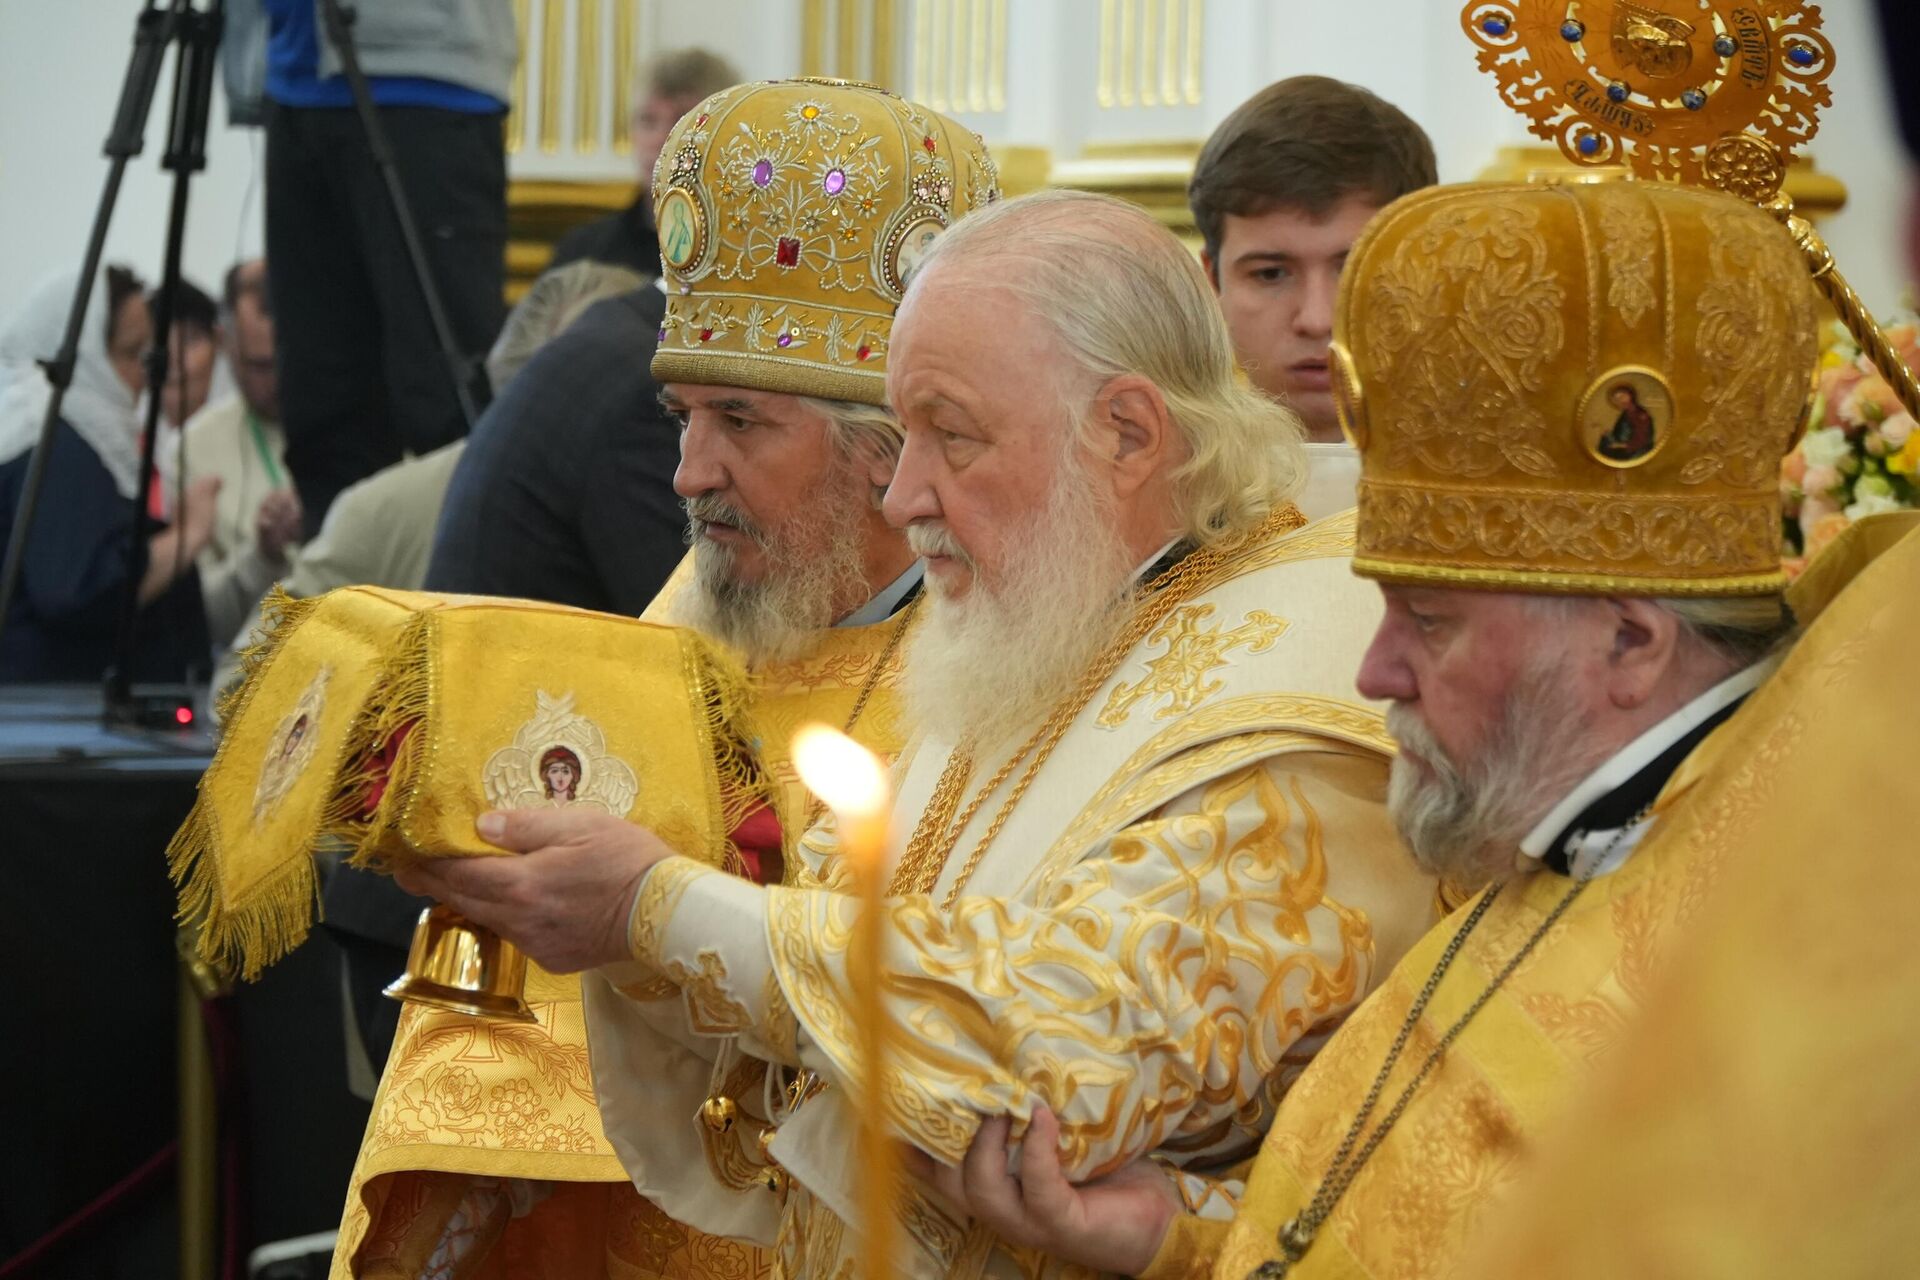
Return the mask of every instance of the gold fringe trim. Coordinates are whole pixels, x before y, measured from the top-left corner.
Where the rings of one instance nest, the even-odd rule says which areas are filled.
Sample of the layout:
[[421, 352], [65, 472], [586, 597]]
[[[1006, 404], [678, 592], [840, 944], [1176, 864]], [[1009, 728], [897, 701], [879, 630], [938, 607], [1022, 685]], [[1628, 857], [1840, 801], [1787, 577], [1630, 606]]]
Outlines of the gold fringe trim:
[[[177, 920], [194, 933], [194, 949], [199, 958], [221, 975], [251, 979], [305, 939], [317, 910], [318, 876], [309, 849], [265, 881], [242, 907], [228, 901], [222, 889], [218, 852], [223, 846], [206, 784], [221, 768], [231, 739], [223, 737], [198, 789], [194, 807], [166, 850], [170, 878], [178, 888]], [[231, 725], [245, 712], [268, 667], [319, 600], [294, 598], [276, 586], [262, 605], [263, 622], [241, 654], [237, 679], [219, 696], [217, 714], [220, 725]]]
[[705, 730], [717, 791], [714, 848], [703, 852], [711, 865], [725, 865], [739, 860], [730, 836], [754, 807], [773, 804], [776, 788], [764, 772], [750, 742], [750, 716], [755, 688], [752, 678], [730, 654], [694, 635], [692, 662], [701, 672], [706, 716]]
[[[360, 724], [350, 733], [348, 758], [355, 772], [343, 775], [342, 785], [356, 800], [356, 812], [337, 834], [350, 846], [349, 865], [389, 872], [395, 855], [410, 852], [401, 836], [418, 798], [423, 772], [423, 759], [432, 730], [428, 715], [434, 702], [433, 636], [438, 618], [431, 608], [416, 615], [400, 633], [391, 662], [376, 684], [375, 694], [363, 710]], [[411, 730], [399, 745], [391, 764], [385, 767], [385, 787], [380, 801], [371, 814], [364, 814], [364, 796], [381, 775], [380, 756], [386, 745], [411, 725]]]
[[[219, 853], [224, 847], [205, 781], [220, 771], [227, 740], [217, 750], [191, 813], [168, 847], [169, 872], [178, 889], [177, 919], [196, 932], [195, 952], [221, 975], [252, 979], [305, 940], [319, 914], [316, 856], [327, 849], [343, 849], [349, 865], [382, 871], [421, 854], [405, 836], [426, 779], [432, 743], [431, 711], [437, 700], [434, 639], [438, 611], [428, 607], [404, 624], [370, 697], [349, 728], [330, 792], [310, 838], [247, 896], [244, 906], [227, 900]], [[713, 865], [724, 865], [731, 850], [731, 832], [756, 804], [771, 800], [772, 789], [751, 749], [748, 720], [753, 684], [737, 660], [689, 632], [684, 671], [712, 770], [704, 815], [711, 824], [706, 848], [685, 851]], [[264, 605], [265, 624], [241, 655], [239, 676], [219, 700], [220, 721], [228, 726], [244, 715], [267, 670], [319, 601], [293, 598], [277, 588]], [[389, 766], [380, 764], [385, 746], [410, 725]], [[370, 814], [364, 798], [384, 773], [386, 787]]]

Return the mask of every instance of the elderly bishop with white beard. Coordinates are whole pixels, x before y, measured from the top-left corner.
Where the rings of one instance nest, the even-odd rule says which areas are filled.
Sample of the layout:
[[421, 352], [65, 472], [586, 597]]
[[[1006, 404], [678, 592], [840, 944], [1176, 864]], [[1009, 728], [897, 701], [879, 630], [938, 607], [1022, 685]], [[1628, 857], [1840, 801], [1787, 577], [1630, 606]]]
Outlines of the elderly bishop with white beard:
[[[1104, 198], [1051, 192], [973, 212], [931, 243], [896, 315], [886, 385], [907, 437], [883, 510], [927, 560], [924, 622], [907, 641], [902, 687], [916, 735], [896, 768], [898, 859], [884, 938], [883, 1000], [897, 1046], [884, 1081], [901, 1139], [947, 1165], [961, 1160], [983, 1112], [1008, 1115], [1018, 1132], [1040, 1106], [1057, 1115], [1064, 1165], [1089, 1178], [1151, 1152], [1170, 1161], [1195, 1212], [1229, 1214], [1235, 1185], [1219, 1174], [1254, 1151], [1281, 1098], [1309, 1057], [1434, 918], [1434, 885], [1407, 861], [1384, 810], [1389, 741], [1378, 709], [1353, 700], [1353, 676], [1380, 607], [1350, 574], [1351, 515], [1307, 527], [1288, 499], [1304, 469], [1297, 420], [1236, 382], [1227, 333], [1199, 267], [1144, 211]], [[852, 1146], [859, 1061], [849, 1004], [850, 876], [829, 821], [808, 833], [788, 884], [765, 887], [712, 871], [637, 828], [623, 856], [587, 863], [564, 847], [531, 852], [524, 894], [493, 894], [491, 858], [445, 866], [432, 889], [552, 967], [586, 968], [587, 1015], [602, 1117], [638, 1188], [692, 1227], [774, 1243], [777, 1274], [843, 1276], [858, 1246]], [[756, 1201], [718, 1195], [715, 1169], [662, 1156], [649, 1135], [702, 1121], [659, 1102], [665, 1077], [724, 1075], [734, 1053], [766, 1061], [786, 1083], [767, 1148], [784, 1171]], [[925, 1185], [903, 1197], [902, 1275], [1064, 1275], [1066, 1266], [1002, 1243]], [[678, 1003], [653, 998], [662, 983], [681, 988]]]

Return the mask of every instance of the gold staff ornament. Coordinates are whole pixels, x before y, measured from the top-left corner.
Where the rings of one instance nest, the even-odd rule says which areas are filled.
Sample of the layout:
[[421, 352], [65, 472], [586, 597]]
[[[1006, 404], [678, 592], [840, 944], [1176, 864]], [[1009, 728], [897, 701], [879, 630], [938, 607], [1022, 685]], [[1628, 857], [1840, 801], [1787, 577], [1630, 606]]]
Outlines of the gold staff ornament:
[[1818, 111], [1829, 104], [1833, 49], [1822, 32], [1819, 7], [1790, 0], [1479, 0], [1462, 9], [1462, 26], [1478, 48], [1478, 67], [1496, 77], [1503, 101], [1527, 119], [1529, 131], [1556, 144], [1571, 162], [1585, 166], [1626, 166], [1639, 176], [1704, 184], [1705, 149], [1725, 134], [1751, 133], [1774, 145], [1784, 156], [1811, 140], [1818, 128]]
[[1920, 418], [1920, 385], [1836, 267], [1832, 252], [1783, 191], [1790, 156], [1817, 134], [1819, 109], [1830, 105], [1834, 50], [1822, 31], [1819, 6], [1792, 0], [1469, 0], [1460, 14], [1463, 28], [1478, 48], [1477, 65], [1496, 78], [1503, 101], [1526, 118], [1531, 133], [1554, 142], [1576, 166], [1623, 166], [1636, 176], [1716, 188], [1761, 207], [1782, 222], [1802, 252], [1814, 281], [1906, 410]]

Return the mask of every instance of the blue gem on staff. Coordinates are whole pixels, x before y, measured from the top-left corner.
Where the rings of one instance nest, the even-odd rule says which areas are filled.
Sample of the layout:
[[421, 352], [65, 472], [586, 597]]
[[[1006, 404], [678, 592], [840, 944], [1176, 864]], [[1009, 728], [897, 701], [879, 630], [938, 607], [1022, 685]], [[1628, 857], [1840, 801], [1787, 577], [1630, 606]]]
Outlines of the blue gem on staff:
[[1592, 156], [1598, 153], [1601, 147], [1601, 142], [1597, 135], [1587, 133], [1581, 135], [1576, 142], [1576, 147], [1582, 155]]
[[1722, 58], [1731, 58], [1737, 52], [1738, 48], [1736, 41], [1729, 35], [1723, 34], [1715, 39], [1713, 46], [1715, 53]]
[[1497, 16], [1492, 16], [1485, 19], [1482, 24], [1482, 29], [1487, 35], [1497, 38], [1504, 37], [1510, 31], [1510, 25], [1507, 19]]
[[1615, 103], [1623, 103], [1628, 99], [1630, 92], [1628, 86], [1621, 82], [1616, 81], [1608, 85], [1606, 92], [1608, 99]]
[[1797, 45], [1790, 47], [1787, 53], [1788, 60], [1798, 67], [1807, 67], [1813, 65], [1816, 60], [1816, 55], [1812, 48], [1805, 45]]
[[1707, 94], [1698, 88], [1689, 88], [1682, 93], [1681, 98], [1682, 105], [1689, 111], [1697, 111], [1703, 108], [1707, 101]]
[[1584, 24], [1577, 20], [1569, 19], [1563, 23], [1559, 29], [1560, 34], [1565, 41], [1572, 43], [1580, 41], [1585, 33]]

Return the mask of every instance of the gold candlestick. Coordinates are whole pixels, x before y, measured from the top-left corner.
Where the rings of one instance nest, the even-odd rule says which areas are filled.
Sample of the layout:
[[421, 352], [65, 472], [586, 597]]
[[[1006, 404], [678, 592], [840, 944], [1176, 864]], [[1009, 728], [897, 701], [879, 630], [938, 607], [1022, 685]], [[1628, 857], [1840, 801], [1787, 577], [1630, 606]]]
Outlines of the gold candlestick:
[[802, 781], [836, 814], [841, 849], [855, 874], [862, 902], [854, 928], [850, 971], [862, 1052], [862, 1070], [854, 1088], [867, 1096], [856, 1109], [860, 1119], [858, 1147], [858, 1194], [862, 1209], [861, 1276], [874, 1280], [894, 1275], [896, 1156], [885, 1084], [889, 1031], [882, 1004], [881, 986], [886, 877], [888, 873], [887, 821], [890, 802], [885, 771], [878, 759], [844, 734], [822, 725], [808, 725], [796, 735], [792, 756]]

